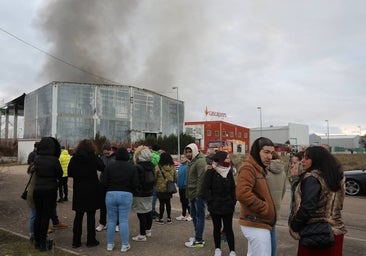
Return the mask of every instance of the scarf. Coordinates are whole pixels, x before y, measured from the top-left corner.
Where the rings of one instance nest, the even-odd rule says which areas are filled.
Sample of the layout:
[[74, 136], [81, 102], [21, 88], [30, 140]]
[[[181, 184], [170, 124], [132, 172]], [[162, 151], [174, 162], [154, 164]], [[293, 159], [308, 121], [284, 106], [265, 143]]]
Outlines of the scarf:
[[212, 166], [216, 171], [218, 173], [224, 178], [226, 178], [231, 168], [231, 166], [226, 167], [222, 166], [215, 162], [214, 163], [213, 161]]

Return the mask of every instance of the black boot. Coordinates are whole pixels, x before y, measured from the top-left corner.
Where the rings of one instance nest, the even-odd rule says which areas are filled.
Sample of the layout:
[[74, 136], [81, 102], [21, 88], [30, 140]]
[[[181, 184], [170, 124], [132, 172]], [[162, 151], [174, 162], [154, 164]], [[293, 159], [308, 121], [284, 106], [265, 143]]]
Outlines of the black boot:
[[47, 239], [46, 244], [46, 245], [47, 250], [52, 250], [53, 246], [54, 246], [54, 242], [53, 239]]
[[42, 251], [47, 251], [46, 242], [41, 242], [39, 246], [39, 251], [44, 252]]

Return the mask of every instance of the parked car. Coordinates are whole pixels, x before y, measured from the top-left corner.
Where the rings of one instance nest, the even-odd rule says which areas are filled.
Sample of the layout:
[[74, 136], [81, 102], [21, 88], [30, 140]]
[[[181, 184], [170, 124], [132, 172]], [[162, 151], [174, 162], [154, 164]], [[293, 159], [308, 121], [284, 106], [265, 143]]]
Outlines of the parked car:
[[366, 171], [365, 169], [363, 170], [354, 170], [346, 171], [344, 172], [346, 180], [345, 184], [346, 190], [346, 194], [351, 196], [355, 196], [366, 192]]

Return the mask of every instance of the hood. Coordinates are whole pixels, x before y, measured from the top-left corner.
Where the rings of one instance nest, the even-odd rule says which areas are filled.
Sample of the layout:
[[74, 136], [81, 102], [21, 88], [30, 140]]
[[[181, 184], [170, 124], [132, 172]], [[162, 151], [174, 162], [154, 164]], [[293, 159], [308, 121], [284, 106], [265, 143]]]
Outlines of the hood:
[[194, 143], [192, 143], [188, 145], [184, 148], [190, 148], [192, 151], [192, 159], [194, 159], [199, 153], [197, 145]]
[[69, 155], [68, 150], [64, 149], [61, 151], [61, 155]]
[[51, 137], [43, 137], [39, 143], [37, 149], [37, 154], [40, 155], [50, 155], [55, 156], [58, 158], [60, 155], [60, 146], [58, 142], [55, 138]]
[[278, 174], [284, 171], [284, 162], [282, 160], [278, 159], [274, 160], [271, 160], [270, 163], [269, 167], [269, 171], [275, 174]]

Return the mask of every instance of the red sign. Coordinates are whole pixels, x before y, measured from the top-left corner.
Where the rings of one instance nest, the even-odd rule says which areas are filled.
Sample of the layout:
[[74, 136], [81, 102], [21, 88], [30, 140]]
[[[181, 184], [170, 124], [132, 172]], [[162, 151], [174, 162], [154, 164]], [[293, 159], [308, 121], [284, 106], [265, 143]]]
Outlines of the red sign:
[[205, 113], [206, 117], [208, 114], [208, 116], [212, 116], [221, 118], [225, 118], [227, 117], [226, 113], [211, 111], [209, 111], [207, 107], [206, 105]]

